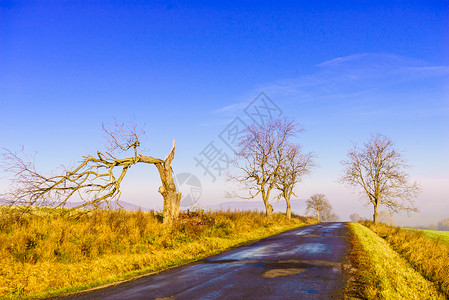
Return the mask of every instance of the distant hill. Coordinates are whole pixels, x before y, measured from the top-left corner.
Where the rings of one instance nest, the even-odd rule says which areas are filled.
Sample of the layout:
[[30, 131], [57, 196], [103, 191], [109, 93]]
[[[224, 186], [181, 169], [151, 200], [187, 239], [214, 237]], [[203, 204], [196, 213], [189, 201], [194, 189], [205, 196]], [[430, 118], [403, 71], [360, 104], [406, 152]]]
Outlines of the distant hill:
[[[134, 211], [135, 210], [148, 210], [148, 208], [137, 205], [124, 201], [119, 201], [120, 206], [115, 202], [114, 202], [110, 204], [110, 208], [115, 210], [119, 209], [130, 210]], [[82, 202], [70, 202], [64, 207], [69, 208], [71, 208], [79, 206], [83, 204]], [[108, 206], [104, 203], [99, 207], [106, 208]], [[84, 208], [91, 208], [94, 206], [87, 206]]]
[[[120, 209], [135, 211], [140, 209], [141, 210], [149, 210], [148, 208], [137, 205], [124, 201], [119, 201], [120, 206], [116, 203], [115, 202], [111, 203], [111, 207], [110, 208], [115, 210]], [[83, 204], [83, 202], [67, 202], [65, 206], [63, 207], [70, 208], [71, 208], [79, 206]], [[4, 199], [0, 199], [0, 205], [9, 205], [10, 203]], [[100, 206], [103, 208], [107, 208], [107, 207], [104, 203]], [[94, 206], [87, 206], [84, 208], [91, 208]], [[35, 205], [38, 206], [42, 206], [40, 205]]]

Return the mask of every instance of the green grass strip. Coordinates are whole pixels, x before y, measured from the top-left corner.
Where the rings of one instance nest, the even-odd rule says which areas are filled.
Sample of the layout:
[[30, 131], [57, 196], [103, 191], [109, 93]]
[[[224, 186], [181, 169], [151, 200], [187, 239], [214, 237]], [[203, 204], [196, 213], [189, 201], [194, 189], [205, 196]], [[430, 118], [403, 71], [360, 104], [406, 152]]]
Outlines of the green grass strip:
[[446, 297], [439, 293], [433, 283], [427, 280], [418, 272], [413, 269], [408, 262], [390, 247], [388, 243], [371, 230], [360, 224], [354, 223], [350, 223], [350, 229], [360, 244], [362, 253], [359, 256], [360, 261], [358, 263], [359, 273], [365, 281], [363, 294], [368, 299], [446, 299]]

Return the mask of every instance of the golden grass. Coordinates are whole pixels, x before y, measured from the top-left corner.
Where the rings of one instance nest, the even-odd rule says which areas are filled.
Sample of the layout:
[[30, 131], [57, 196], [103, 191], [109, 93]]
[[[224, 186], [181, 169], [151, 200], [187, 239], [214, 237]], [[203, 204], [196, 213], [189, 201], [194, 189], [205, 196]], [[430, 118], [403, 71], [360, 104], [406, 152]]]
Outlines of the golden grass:
[[421, 232], [423, 235], [428, 237], [439, 241], [446, 244], [448, 247], [449, 245], [449, 231], [430, 230], [420, 229], [414, 229], [402, 228], [405, 230], [413, 231], [417, 232]]
[[175, 225], [170, 227], [163, 226], [160, 221], [160, 214], [151, 212], [109, 211], [102, 210], [89, 212], [80, 211], [70, 214], [63, 214], [54, 209], [39, 208], [26, 213], [19, 210], [0, 207], [0, 298], [8, 298], [43, 297], [100, 285], [129, 278], [138, 275], [193, 261], [225, 250], [248, 241], [264, 237], [314, 221], [306, 218], [294, 218], [290, 220], [279, 213], [268, 219], [262, 213], [252, 212], [220, 212], [183, 214]]
[[427, 279], [435, 283], [441, 292], [445, 294], [449, 299], [449, 246], [434, 239], [427, 237], [422, 233], [418, 231], [405, 230], [400, 228], [383, 224], [375, 224], [371, 222], [362, 222], [367, 226], [388, 242], [392, 248], [408, 261], [411, 265]]
[[418, 272], [411, 267], [408, 262], [392, 249], [390, 248], [389, 244], [369, 229], [360, 224], [354, 223], [350, 223], [351, 239], [351, 258], [354, 267], [358, 268], [357, 275], [359, 291], [358, 297], [369, 299], [445, 299], [446, 297], [439, 292], [433, 283], [428, 281]]

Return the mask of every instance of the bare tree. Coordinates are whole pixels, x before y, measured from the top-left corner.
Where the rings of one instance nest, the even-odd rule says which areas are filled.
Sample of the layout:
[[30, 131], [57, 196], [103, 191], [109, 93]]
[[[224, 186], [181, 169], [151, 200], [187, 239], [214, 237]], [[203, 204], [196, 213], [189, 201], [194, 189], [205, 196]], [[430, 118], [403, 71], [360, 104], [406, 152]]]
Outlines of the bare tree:
[[275, 186], [279, 177], [281, 167], [284, 163], [286, 159], [287, 149], [289, 146], [288, 139], [299, 131], [298, 126], [294, 121], [283, 119], [272, 119], [262, 125], [253, 124], [246, 129], [246, 133], [240, 142], [238, 151], [236, 153], [236, 158], [232, 163], [237, 170], [237, 174], [228, 173], [228, 179], [235, 182], [239, 183], [241, 187], [249, 192], [249, 197], [238, 196], [241, 198], [250, 199], [254, 198], [260, 194], [264, 203], [266, 210], [266, 215], [271, 216], [273, 210], [272, 206], [269, 202], [271, 191]]
[[328, 221], [324, 219], [326, 215], [330, 215], [331, 213], [332, 208], [327, 198], [324, 194], [315, 194], [310, 197], [310, 199], [306, 200], [306, 212], [307, 214], [311, 213], [315, 215], [316, 215], [317, 220]]
[[340, 217], [337, 215], [332, 207], [333, 206], [329, 206], [329, 208], [323, 211], [321, 214], [322, 221], [329, 222], [334, 222], [339, 221]]
[[373, 222], [377, 223], [379, 215], [379, 205], [383, 205], [391, 211], [396, 213], [402, 210], [407, 211], [418, 211], [414, 204], [413, 199], [419, 194], [420, 190], [416, 182], [410, 182], [409, 175], [403, 170], [409, 166], [402, 157], [401, 153], [396, 150], [391, 139], [381, 134], [372, 135], [368, 143], [366, 143], [362, 149], [356, 146], [348, 152], [346, 161], [341, 161], [344, 168], [344, 173], [340, 180], [340, 182], [345, 184], [352, 188], [360, 190], [362, 198], [367, 198], [374, 208]]
[[383, 210], [379, 212], [379, 222], [389, 225], [393, 225], [393, 214], [387, 211]]
[[449, 218], [447, 218], [443, 220], [439, 222], [438, 223], [438, 230], [449, 231]]
[[[102, 127], [109, 140], [108, 146], [109, 150], [103, 153], [97, 150], [97, 156], [85, 156], [75, 168], [64, 168], [63, 174], [46, 176], [36, 170], [34, 158], [7, 150], [3, 155], [6, 170], [14, 175], [11, 181], [10, 191], [5, 195], [11, 202], [30, 205], [50, 205], [63, 208], [69, 199], [79, 197], [84, 203], [78, 207], [89, 206], [98, 207], [105, 202], [108, 208], [113, 200], [117, 203], [121, 195], [120, 186], [127, 172], [132, 165], [139, 163], [154, 164], [159, 172], [162, 184], [159, 190], [164, 200], [163, 220], [166, 224], [171, 223], [178, 217], [181, 193], [177, 192], [172, 175], [173, 171], [171, 165], [175, 152], [175, 142], [168, 156], [164, 160], [145, 155], [139, 154], [140, 141], [139, 137], [144, 131], [138, 132], [134, 124], [129, 125], [119, 124], [115, 121], [112, 131]], [[124, 158], [117, 158], [113, 151], [122, 153], [126, 152], [133, 149], [133, 156]]]
[[303, 176], [310, 173], [310, 169], [314, 166], [313, 157], [312, 153], [301, 154], [300, 145], [290, 144], [285, 147], [285, 153], [282, 154], [284, 160], [280, 167], [276, 185], [277, 190], [280, 192], [278, 198], [284, 198], [286, 202], [286, 216], [291, 219], [291, 208], [290, 199], [293, 194], [296, 198], [294, 191], [296, 184], [300, 182]]
[[361, 218], [359, 214], [355, 213], [354, 213], [349, 216], [349, 217], [352, 222], [358, 222]]

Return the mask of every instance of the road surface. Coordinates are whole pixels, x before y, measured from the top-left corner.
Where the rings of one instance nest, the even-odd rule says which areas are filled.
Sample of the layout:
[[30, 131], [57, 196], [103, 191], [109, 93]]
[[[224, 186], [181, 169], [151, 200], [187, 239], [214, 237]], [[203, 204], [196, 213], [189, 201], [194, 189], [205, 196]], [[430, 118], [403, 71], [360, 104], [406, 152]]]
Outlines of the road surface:
[[160, 298], [173, 299], [318, 299], [341, 298], [345, 282], [342, 272], [342, 261], [347, 253], [345, 238], [347, 230], [345, 223], [321, 223], [299, 228], [260, 240], [249, 245], [244, 246], [183, 266], [171, 269], [106, 288], [69, 296], [64, 299], [156, 299]]

